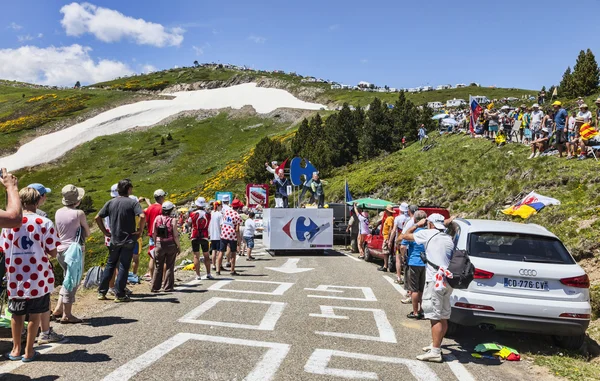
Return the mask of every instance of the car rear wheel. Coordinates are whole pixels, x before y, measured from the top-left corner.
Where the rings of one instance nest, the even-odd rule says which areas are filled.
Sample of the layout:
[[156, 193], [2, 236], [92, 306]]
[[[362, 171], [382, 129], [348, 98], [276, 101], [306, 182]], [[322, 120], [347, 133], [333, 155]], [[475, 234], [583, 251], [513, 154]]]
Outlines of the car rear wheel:
[[446, 335], [451, 336], [453, 336], [457, 334], [460, 328], [460, 325], [451, 321], [448, 321], [448, 328], [446, 334]]
[[574, 350], [579, 350], [584, 343], [586, 335], [584, 334], [574, 336], [552, 336], [557, 345], [565, 349]]
[[364, 260], [367, 262], [372, 262], [373, 258], [371, 254], [370, 250], [366, 244], [364, 250], [365, 255]]

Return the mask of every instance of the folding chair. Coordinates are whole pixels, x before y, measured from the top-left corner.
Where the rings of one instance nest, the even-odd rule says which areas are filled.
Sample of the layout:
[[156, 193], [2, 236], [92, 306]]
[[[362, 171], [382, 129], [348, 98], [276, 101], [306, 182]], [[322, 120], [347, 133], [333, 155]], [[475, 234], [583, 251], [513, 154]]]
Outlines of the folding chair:
[[512, 141], [513, 135], [517, 143], [520, 135], [520, 131], [521, 121], [515, 121], [511, 130], [508, 134], [507, 132], [508, 140], [509, 141], [513, 142]]
[[590, 149], [592, 154], [596, 161], [598, 161], [598, 157], [597, 156], [596, 151], [600, 151], [600, 145], [596, 145], [598, 146], [590, 146], [589, 149]]

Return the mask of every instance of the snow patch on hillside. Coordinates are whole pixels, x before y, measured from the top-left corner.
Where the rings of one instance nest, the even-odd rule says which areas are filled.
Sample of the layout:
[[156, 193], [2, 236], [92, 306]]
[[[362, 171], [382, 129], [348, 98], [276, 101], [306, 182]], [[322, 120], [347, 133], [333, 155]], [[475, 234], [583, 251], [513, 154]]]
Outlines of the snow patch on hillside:
[[83, 122], [62, 130], [39, 137], [20, 147], [16, 153], [0, 158], [0, 167], [5, 167], [12, 171], [22, 168], [49, 162], [59, 158], [72, 149], [97, 137], [119, 133], [137, 127], [151, 126], [160, 122], [166, 118], [183, 111], [205, 109], [219, 109], [228, 107], [239, 109], [246, 105], [251, 105], [258, 113], [263, 114], [269, 113], [279, 108], [291, 108], [311, 110], [317, 110], [327, 107], [320, 104], [306, 102], [296, 98], [288, 92], [280, 89], [257, 87], [255, 83], [248, 83], [230, 87], [205, 90], [172, 93], [173, 100], [158, 100], [144, 101], [115, 108], [100, 114]]

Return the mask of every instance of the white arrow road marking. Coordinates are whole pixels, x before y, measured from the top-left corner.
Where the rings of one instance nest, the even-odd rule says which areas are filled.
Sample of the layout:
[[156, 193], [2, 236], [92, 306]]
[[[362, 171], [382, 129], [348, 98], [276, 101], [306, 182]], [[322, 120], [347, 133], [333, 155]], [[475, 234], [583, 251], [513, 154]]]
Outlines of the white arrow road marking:
[[297, 265], [300, 259], [298, 258], [289, 258], [286, 263], [279, 267], [266, 267], [266, 270], [267, 269], [280, 272], [289, 274], [298, 273], [314, 270], [314, 268], [298, 268]]
[[[251, 280], [236, 280], [231, 279], [227, 280], [221, 280], [215, 283], [207, 289], [213, 291], [218, 291], [238, 293], [242, 293], [262, 295], [268, 295], [279, 296], [283, 295], [286, 291], [294, 285], [294, 283], [284, 282], [263, 281]], [[276, 289], [272, 292], [256, 291], [248, 290], [226, 289], [222, 288], [234, 282], [235, 284], [242, 283], [267, 284], [273, 284], [278, 285]]]
[[336, 296], [318, 295], [307, 295], [307, 297], [316, 298], [334, 299], [341, 300], [366, 301], [377, 301], [375, 295], [370, 287], [341, 286], [331, 285], [320, 285], [316, 288], [306, 288], [303, 290], [312, 291], [316, 291], [332, 293], [344, 293], [344, 291], [336, 290], [337, 289], [352, 289], [361, 290], [365, 298], [357, 298]]
[[321, 314], [309, 314], [309, 316], [314, 317], [337, 319], [342, 319], [346, 320], [350, 317], [343, 315], [336, 315], [334, 310], [359, 311], [365, 311], [373, 313], [377, 328], [378, 328], [379, 336], [373, 336], [348, 333], [315, 331], [315, 333], [321, 335], [353, 339], [375, 341], [391, 343], [397, 343], [394, 331], [384, 311], [380, 309], [360, 308], [350, 307], [328, 306], [320, 305]]

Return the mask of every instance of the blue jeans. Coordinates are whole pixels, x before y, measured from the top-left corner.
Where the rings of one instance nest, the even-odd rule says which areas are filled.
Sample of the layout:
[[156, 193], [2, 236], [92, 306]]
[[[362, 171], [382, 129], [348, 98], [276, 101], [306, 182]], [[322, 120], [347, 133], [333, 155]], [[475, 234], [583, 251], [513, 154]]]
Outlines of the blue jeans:
[[109, 284], [117, 265], [119, 270], [115, 284], [116, 291], [116, 296], [120, 298], [126, 295], [125, 291], [128, 275], [132, 260], [135, 242], [132, 242], [118, 246], [111, 243], [109, 250], [109, 255], [107, 263], [103, 273], [102, 280], [99, 287], [98, 292], [105, 295], [109, 289]]

